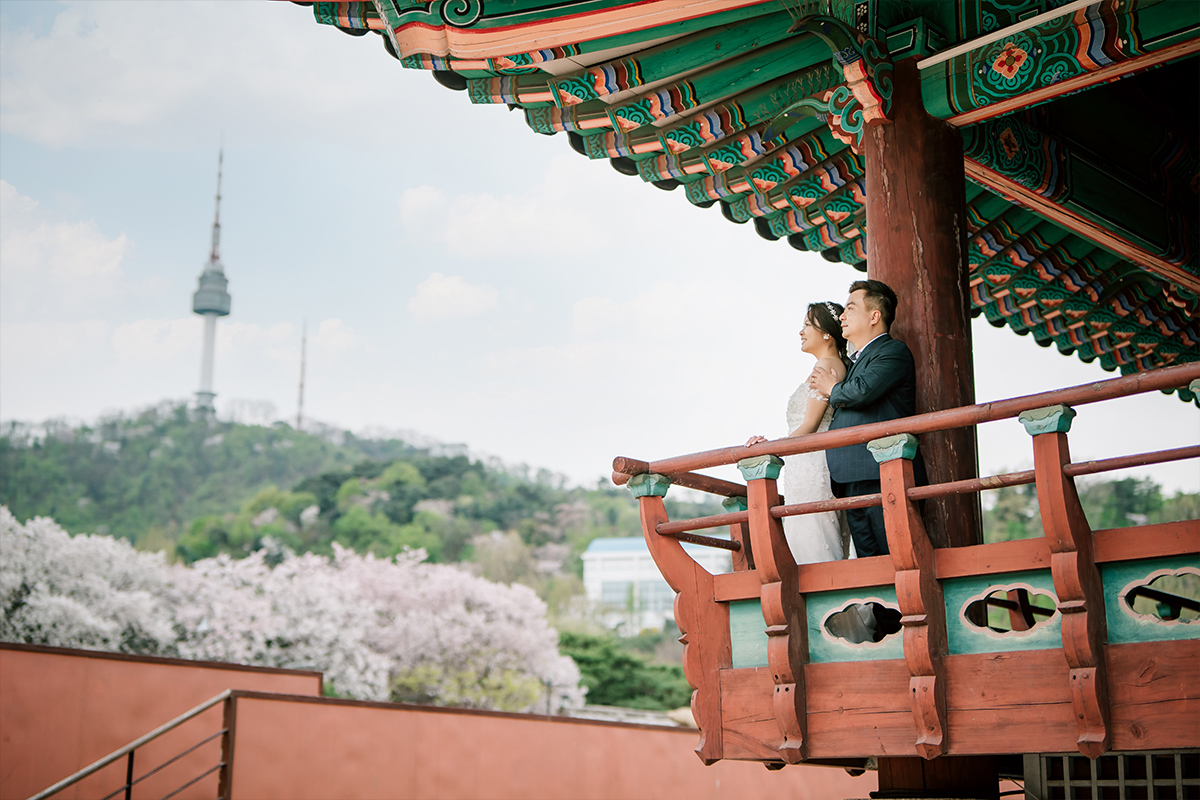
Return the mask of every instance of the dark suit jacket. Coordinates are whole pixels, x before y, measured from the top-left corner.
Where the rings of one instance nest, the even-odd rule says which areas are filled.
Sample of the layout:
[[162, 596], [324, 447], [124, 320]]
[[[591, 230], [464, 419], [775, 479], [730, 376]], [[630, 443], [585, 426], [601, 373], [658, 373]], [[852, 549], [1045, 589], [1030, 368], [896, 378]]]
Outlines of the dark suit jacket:
[[[858, 360], [851, 365], [845, 378], [833, 387], [829, 401], [834, 410], [830, 430], [915, 415], [915, 366], [912, 354], [904, 343], [883, 334], [867, 346]], [[827, 451], [827, 462], [832, 480], [841, 483], [879, 480], [879, 467], [864, 443]]]

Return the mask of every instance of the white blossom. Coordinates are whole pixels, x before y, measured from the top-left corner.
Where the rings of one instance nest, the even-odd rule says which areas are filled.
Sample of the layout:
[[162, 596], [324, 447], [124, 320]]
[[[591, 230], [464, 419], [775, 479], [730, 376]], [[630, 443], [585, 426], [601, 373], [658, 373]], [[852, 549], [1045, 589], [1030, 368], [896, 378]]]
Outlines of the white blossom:
[[332, 692], [361, 699], [386, 700], [394, 694], [433, 703], [510, 710], [547, 710], [583, 704], [576, 663], [557, 652], [557, 634], [546, 622], [546, 606], [529, 587], [498, 585], [453, 566], [424, 563], [421, 550], [382, 560], [337, 547], [331, 558], [268, 546], [241, 560], [224, 555], [187, 565], [169, 565], [162, 554], [140, 553], [125, 541], [98, 535], [71, 536], [45, 517], [20, 524], [5, 507], [0, 509], [0, 639], [60, 646], [174, 655], [191, 659], [321, 670]]

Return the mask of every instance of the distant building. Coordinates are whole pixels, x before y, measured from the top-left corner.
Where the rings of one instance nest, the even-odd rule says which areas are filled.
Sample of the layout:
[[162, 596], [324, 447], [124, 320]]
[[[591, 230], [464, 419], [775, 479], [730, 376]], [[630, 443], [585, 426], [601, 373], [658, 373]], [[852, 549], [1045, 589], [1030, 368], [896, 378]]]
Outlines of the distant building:
[[[603, 606], [603, 622], [625, 635], [635, 635], [643, 630], [662, 630], [666, 623], [673, 623], [673, 605], [675, 595], [659, 571], [644, 540], [639, 537], [599, 538], [592, 541], [582, 556], [585, 592], [589, 600]], [[702, 566], [713, 574], [726, 573], [733, 570], [729, 551], [684, 543], [683, 548]]]

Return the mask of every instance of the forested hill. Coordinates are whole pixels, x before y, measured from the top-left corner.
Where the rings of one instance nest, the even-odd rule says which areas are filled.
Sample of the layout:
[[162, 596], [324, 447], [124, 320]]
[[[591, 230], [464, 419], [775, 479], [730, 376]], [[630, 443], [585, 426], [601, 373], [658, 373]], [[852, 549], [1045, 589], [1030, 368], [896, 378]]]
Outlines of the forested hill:
[[[539, 585], [554, 574], [579, 574], [579, 555], [595, 536], [640, 536], [636, 507], [628, 492], [610, 486], [570, 487], [558, 476], [414, 446], [397, 439], [370, 439], [331, 429], [298, 432], [282, 421], [268, 426], [197, 420], [184, 405], [165, 404], [133, 414], [110, 416], [93, 425], [6, 423], [0, 434], [0, 501], [19, 519], [48, 515], [70, 532], [105, 532], [129, 540], [143, 550], [161, 550], [190, 562], [225, 551], [239, 557], [276, 543], [298, 552], [331, 553], [334, 541], [363, 553], [389, 556], [408, 548], [424, 548], [433, 562], [473, 561], [488, 578]], [[1080, 493], [1091, 524], [1098, 528], [1195, 518], [1200, 515], [1200, 495], [1182, 494], [1166, 498], [1152, 481], [1129, 478], [1085, 484]], [[1041, 535], [1033, 486], [1000, 489], [988, 502], [984, 533], [989, 541]], [[715, 500], [698, 506], [668, 497], [672, 519], [721, 512]]]
[[[280, 421], [269, 427], [196, 419], [184, 405], [165, 404], [135, 414], [110, 416], [93, 425], [6, 423], [0, 438], [0, 501], [19, 519], [49, 515], [70, 532], [106, 532], [132, 541], [142, 549], [165, 550], [189, 561], [226, 551], [241, 556], [272, 540], [298, 551], [330, 552], [334, 541], [361, 551], [390, 556], [406, 547], [425, 547], [433, 561], [458, 561], [471, 557], [474, 539], [488, 533], [497, 550], [504, 551], [503, 531], [520, 537], [512, 546], [528, 550], [513, 569], [529, 569], [541, 547], [558, 564], [577, 556], [594, 536], [639, 535], [636, 509], [628, 493], [614, 487], [589, 489], [566, 487], [564, 478], [542, 471], [530, 476], [529, 471], [415, 447], [396, 439], [364, 439], [342, 431], [301, 432]], [[719, 513], [716, 502], [702, 509], [679, 502], [676, 514]]]
[[175, 533], [199, 516], [235, 511], [258, 490], [271, 485], [286, 487], [312, 475], [370, 460], [392, 460], [410, 451], [402, 442], [358, 440], [349, 435], [339, 444], [331, 438], [298, 432], [283, 423], [265, 427], [195, 420], [184, 405], [162, 405], [131, 415], [112, 415], [91, 426], [52, 421], [33, 426], [6, 422], [0, 441], [0, 504], [7, 505], [16, 517], [51, 516], [70, 532], [102, 531], [137, 542], [152, 528]]

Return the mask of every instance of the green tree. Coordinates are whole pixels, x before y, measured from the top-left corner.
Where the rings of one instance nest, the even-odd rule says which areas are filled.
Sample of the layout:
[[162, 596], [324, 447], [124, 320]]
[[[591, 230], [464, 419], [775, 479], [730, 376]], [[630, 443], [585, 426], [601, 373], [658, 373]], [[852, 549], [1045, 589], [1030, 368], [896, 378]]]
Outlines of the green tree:
[[1163, 500], [1160, 486], [1151, 479], [1124, 478], [1119, 480], [1090, 482], [1082, 483], [1079, 488], [1080, 499], [1090, 525], [1094, 529], [1107, 529], [1143, 525], [1160, 516], [1163, 509]]
[[625, 650], [611, 634], [600, 634], [566, 631], [560, 631], [560, 652], [571, 657], [580, 668], [583, 684], [588, 687], [587, 701], [592, 704], [609, 705], [651, 710], [668, 710], [685, 706], [690, 702], [691, 687], [686, 683], [681, 666], [651, 663], [645, 658]]
[[992, 492], [990, 498], [984, 497], [991, 502], [986, 504], [983, 517], [984, 541], [988, 543], [1043, 536], [1040, 514], [1038, 507], [1036, 489], [1032, 483], [1027, 485], [1003, 487]]

